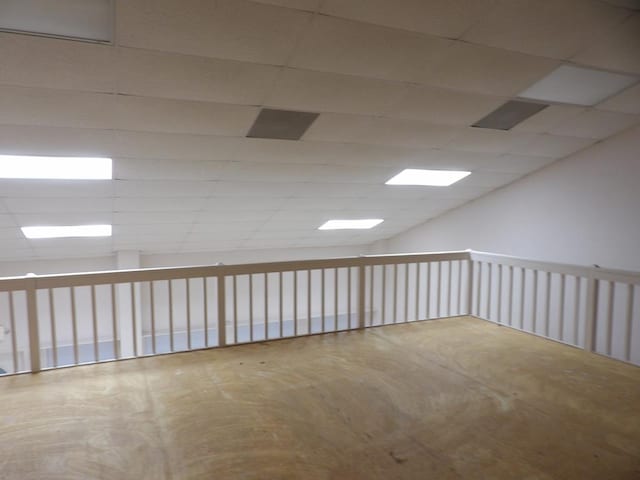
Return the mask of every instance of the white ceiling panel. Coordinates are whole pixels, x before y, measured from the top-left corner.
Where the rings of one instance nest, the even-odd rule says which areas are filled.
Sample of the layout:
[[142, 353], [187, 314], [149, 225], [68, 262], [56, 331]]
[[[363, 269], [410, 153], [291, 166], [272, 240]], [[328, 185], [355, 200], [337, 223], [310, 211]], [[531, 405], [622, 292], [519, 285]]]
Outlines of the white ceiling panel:
[[28, 87], [38, 87], [97, 92], [115, 92], [116, 78], [113, 59], [115, 51], [110, 46], [25, 35], [19, 35], [0, 32], [0, 56], [2, 63], [0, 70], [0, 84]]
[[113, 213], [113, 225], [146, 224], [146, 225], [155, 224], [166, 224], [189, 223], [193, 223], [199, 214], [199, 212], [195, 211], [163, 212], [143, 212], [121, 211], [117, 211]]
[[372, 145], [388, 145], [429, 148], [435, 148], [443, 146], [458, 133], [455, 128], [441, 125], [409, 120], [349, 115], [331, 114], [321, 114], [304, 136], [305, 140], [367, 144]]
[[516, 126], [511, 130], [516, 131], [538, 133], [547, 133], [557, 125], [570, 121], [587, 109], [584, 107], [565, 105], [551, 105], [525, 120]]
[[535, 135], [524, 132], [517, 132], [488, 129], [472, 127], [468, 127], [457, 134], [447, 145], [447, 149], [462, 150], [473, 152], [482, 152], [500, 154], [512, 151], [521, 145], [527, 144]]
[[383, 113], [387, 116], [408, 119], [412, 119], [457, 126], [469, 126], [485, 116], [507, 101], [507, 98], [469, 93], [425, 86], [413, 86], [408, 88], [405, 95]]
[[189, 100], [195, 100], [246, 105], [256, 105], [263, 104], [267, 93], [273, 84], [279, 71], [279, 67], [242, 62], [128, 48], [121, 48], [118, 52], [117, 60], [118, 78], [118, 92], [127, 94]]
[[574, 56], [572, 60], [578, 63], [616, 71], [640, 74], [640, 40], [640, 13], [636, 13], [629, 17], [621, 24], [596, 37], [590, 45]]
[[232, 159], [236, 150], [244, 139], [236, 137], [231, 137], [204, 135], [176, 134], [131, 131], [114, 131], [114, 156], [137, 158], [199, 160], [217, 160], [222, 161]]
[[151, 197], [155, 198], [186, 197], [204, 197], [210, 194], [213, 189], [213, 182], [200, 181], [158, 180], [115, 180], [115, 197]]
[[291, 52], [298, 37], [307, 26], [312, 14], [305, 12], [242, 0], [220, 0], [204, 3], [198, 0], [183, 0], [179, 2], [172, 0], [131, 0], [120, 3], [117, 11], [118, 37], [120, 45], [227, 59], [233, 59], [266, 64], [283, 65]]
[[[275, 182], [284, 184], [288, 182], [301, 182], [311, 180], [312, 173], [308, 166], [300, 164], [270, 163], [236, 162], [230, 162], [228, 166], [221, 176], [221, 181], [236, 182]], [[216, 185], [216, 191], [219, 191], [220, 185]], [[281, 186], [286, 188], [286, 184]]]
[[512, 96], [518, 93], [553, 70], [559, 64], [555, 60], [518, 53], [495, 48], [476, 45], [460, 42], [454, 42], [446, 51], [440, 62], [424, 74], [421, 80], [426, 83], [446, 88], [499, 96]]
[[558, 159], [576, 152], [594, 143], [594, 139], [554, 135], [546, 134], [541, 134], [533, 137], [530, 142], [523, 145], [518, 145], [512, 149], [509, 153], [522, 155], [543, 156]]
[[230, 162], [169, 159], [149, 159], [115, 158], [113, 164], [113, 174], [115, 179], [158, 180], [176, 180], [180, 181], [189, 180], [198, 180], [203, 181], [220, 179], [223, 171], [228, 167]]
[[114, 125], [121, 129], [144, 131], [209, 135], [238, 136], [245, 136], [260, 110], [256, 107], [236, 105], [156, 98], [152, 97], [124, 96], [120, 95], [116, 97], [114, 119]]
[[394, 165], [420, 154], [418, 150], [401, 147], [339, 143], [333, 143], [305, 140], [301, 141], [269, 140], [246, 138], [236, 151], [235, 159], [239, 161], [274, 163], [328, 164], [375, 165]]
[[632, 114], [640, 114], [640, 82], [634, 86], [610, 98], [599, 104], [597, 108], [600, 109]]
[[19, 125], [0, 125], [0, 150], [4, 154], [48, 155], [61, 156], [109, 156], [113, 149], [113, 132], [109, 130], [41, 126]]
[[423, 0], [396, 0], [392, 2], [385, 0], [327, 0], [322, 4], [321, 13], [407, 30], [426, 33], [449, 38], [457, 38], [461, 35], [482, 16], [495, 7], [499, 2], [492, 0], [431, 0], [427, 2]]
[[202, 210], [205, 201], [205, 197], [190, 197], [168, 198], [161, 197], [157, 198], [149, 197], [120, 197], [114, 199], [114, 212], [175, 212], [184, 211], [189, 212]]
[[16, 225], [16, 220], [13, 215], [0, 214], [0, 228], [13, 227], [17, 226]]
[[114, 95], [45, 89], [29, 88], [10, 86], [0, 86], [0, 124], [28, 125], [55, 126], [90, 128], [114, 128]]
[[435, 37], [429, 37], [361, 23], [324, 16], [316, 16], [302, 39], [289, 63], [293, 67], [363, 76], [382, 79], [408, 81], [418, 81], [424, 77], [424, 72], [432, 67], [434, 63], [445, 55], [449, 41]]
[[559, 124], [550, 129], [550, 134], [598, 139], [602, 139], [640, 123], [640, 115], [635, 115], [591, 109], [581, 113], [576, 117], [568, 121]]
[[20, 197], [24, 198], [37, 197], [113, 197], [114, 189], [112, 182], [105, 180], [86, 181], [62, 180], [54, 182], [49, 180], [29, 179], [0, 179], [0, 194], [4, 197]]
[[53, 213], [64, 212], [109, 212], [113, 210], [113, 199], [109, 198], [93, 197], [29, 197], [23, 198], [9, 197], [4, 199], [4, 203], [7, 209], [12, 213], [34, 213], [49, 212]]
[[270, 107], [317, 112], [327, 112], [369, 114], [380, 114], [399, 101], [407, 89], [404, 85], [397, 83], [338, 74], [288, 68], [284, 68], [265, 104]]
[[78, 225], [101, 224], [112, 224], [114, 214], [110, 211], [96, 211], [74, 212], [63, 211], [27, 213], [14, 213], [13, 216], [17, 225], [22, 226], [61, 225]]
[[472, 26], [462, 37], [465, 41], [552, 58], [565, 59], [574, 54], [586, 44], [592, 43], [595, 36], [622, 22], [628, 15], [628, 11], [594, 0], [510, 0], [500, 2], [500, 6], [481, 16], [479, 21]]
[[255, 180], [239, 181], [228, 180], [216, 182], [212, 185], [212, 196], [225, 200], [225, 205], [240, 202], [244, 199], [251, 202], [255, 205], [256, 199], [274, 199], [288, 197], [292, 195], [295, 190], [295, 185], [288, 182], [284, 179], [261, 182], [254, 179]]
[[319, 7], [322, 1], [323, 0], [253, 0], [260, 3], [261, 3], [274, 5], [308, 11], [316, 11]]

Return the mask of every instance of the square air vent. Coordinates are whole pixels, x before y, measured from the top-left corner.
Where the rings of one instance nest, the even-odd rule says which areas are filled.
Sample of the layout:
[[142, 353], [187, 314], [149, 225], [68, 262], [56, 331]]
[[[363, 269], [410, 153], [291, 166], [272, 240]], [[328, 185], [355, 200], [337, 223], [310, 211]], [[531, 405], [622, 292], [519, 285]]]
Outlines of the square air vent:
[[502, 130], [509, 130], [518, 124], [542, 110], [548, 106], [548, 104], [519, 101], [512, 100], [507, 102], [474, 124], [473, 127]]
[[280, 110], [264, 108], [260, 112], [246, 137], [255, 138], [278, 139], [291, 140], [299, 140], [319, 115], [318, 113], [294, 111]]

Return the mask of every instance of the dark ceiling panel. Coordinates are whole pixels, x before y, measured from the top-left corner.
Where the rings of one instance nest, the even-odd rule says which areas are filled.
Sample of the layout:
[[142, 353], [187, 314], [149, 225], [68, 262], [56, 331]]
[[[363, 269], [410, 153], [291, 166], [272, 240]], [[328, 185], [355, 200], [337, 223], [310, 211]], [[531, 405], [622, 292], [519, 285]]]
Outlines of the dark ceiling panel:
[[269, 109], [262, 109], [246, 137], [259, 138], [295, 140], [299, 140], [306, 131], [319, 115], [318, 113]]
[[473, 127], [493, 129], [504, 130], [509, 130], [520, 123], [547, 107], [548, 104], [512, 100], [507, 102], [474, 124]]

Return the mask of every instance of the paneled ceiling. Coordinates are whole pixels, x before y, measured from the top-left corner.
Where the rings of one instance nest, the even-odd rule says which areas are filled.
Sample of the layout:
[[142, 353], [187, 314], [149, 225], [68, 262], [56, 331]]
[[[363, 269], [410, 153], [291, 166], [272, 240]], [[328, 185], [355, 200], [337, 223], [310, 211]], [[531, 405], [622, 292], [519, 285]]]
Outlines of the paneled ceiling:
[[[116, 3], [116, 36], [113, 46], [0, 32], [0, 154], [111, 156], [114, 160], [114, 181], [0, 180], [0, 260], [106, 255], [121, 249], [151, 253], [368, 244], [389, 237], [513, 181], [548, 164], [640, 123], [640, 85], [635, 85], [593, 107], [552, 105], [507, 132], [470, 126], [564, 63], [640, 76], [640, 5], [632, 0], [396, 0], [121, 0]], [[321, 113], [300, 141], [245, 138], [262, 107]], [[473, 173], [452, 187], [393, 187], [383, 183], [404, 168], [463, 169]], [[19, 226], [113, 223], [112, 238], [25, 240]], [[367, 231], [317, 231], [318, 225], [331, 218], [384, 218], [382, 225]]]

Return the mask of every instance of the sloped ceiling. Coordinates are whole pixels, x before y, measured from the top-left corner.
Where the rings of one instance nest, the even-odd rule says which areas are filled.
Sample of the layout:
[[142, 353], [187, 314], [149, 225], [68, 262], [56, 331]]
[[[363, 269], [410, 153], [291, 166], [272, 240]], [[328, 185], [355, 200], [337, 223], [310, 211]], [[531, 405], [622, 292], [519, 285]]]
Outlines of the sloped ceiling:
[[[116, 36], [113, 46], [0, 32], [0, 153], [113, 156], [114, 181], [0, 180], [0, 260], [102, 255], [133, 249], [148, 253], [365, 244], [392, 236], [640, 122], [640, 84], [591, 108], [554, 104], [509, 131], [476, 129], [471, 125], [564, 63], [640, 75], [640, 14], [633, 0], [262, 0], [121, 0], [116, 3]], [[245, 138], [262, 107], [318, 112], [319, 116], [300, 141]], [[19, 229], [20, 225], [113, 223], [114, 235], [109, 239], [25, 240]], [[470, 170], [473, 174], [450, 188], [384, 186], [385, 180], [408, 167]], [[330, 218], [385, 218], [380, 226], [368, 231], [317, 231], [319, 225]]]

